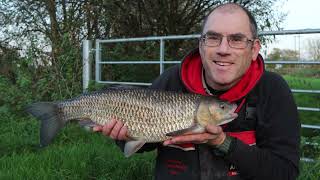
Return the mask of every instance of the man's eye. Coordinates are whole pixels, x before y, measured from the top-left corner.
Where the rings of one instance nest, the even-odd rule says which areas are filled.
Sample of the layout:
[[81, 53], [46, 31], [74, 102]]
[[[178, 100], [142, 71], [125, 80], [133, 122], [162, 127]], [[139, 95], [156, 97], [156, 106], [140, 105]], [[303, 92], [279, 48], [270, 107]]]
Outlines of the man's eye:
[[221, 38], [218, 36], [213, 36], [215, 35], [211, 36], [207, 36], [207, 39], [210, 40], [219, 40]]
[[241, 36], [230, 36], [230, 40], [236, 42], [240, 41], [244, 41], [245, 38]]

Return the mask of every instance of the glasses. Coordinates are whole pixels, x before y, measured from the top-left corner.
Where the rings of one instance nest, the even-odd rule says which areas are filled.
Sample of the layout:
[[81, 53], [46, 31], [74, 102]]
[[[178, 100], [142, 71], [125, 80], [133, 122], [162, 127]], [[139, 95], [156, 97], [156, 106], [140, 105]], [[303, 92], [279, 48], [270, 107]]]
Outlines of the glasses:
[[[253, 43], [254, 41], [253, 39], [249, 39], [245, 36], [241, 34], [234, 34], [226, 36], [227, 40], [228, 43], [231, 48], [239, 49], [243, 49], [247, 47], [249, 43]], [[208, 33], [203, 35], [199, 38], [204, 42], [204, 45], [211, 47], [216, 47], [220, 45], [223, 39], [224, 35], [216, 33], [212, 33], [208, 34]]]

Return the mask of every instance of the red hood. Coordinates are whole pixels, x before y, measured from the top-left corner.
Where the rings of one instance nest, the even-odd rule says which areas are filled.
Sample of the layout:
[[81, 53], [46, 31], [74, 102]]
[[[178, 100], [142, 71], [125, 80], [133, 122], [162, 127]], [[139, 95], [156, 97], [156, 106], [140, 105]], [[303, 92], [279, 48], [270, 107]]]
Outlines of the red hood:
[[[256, 84], [259, 80], [264, 71], [264, 67], [263, 60], [262, 56], [259, 54], [256, 60], [252, 62], [249, 68], [240, 81], [225, 93], [219, 96], [220, 99], [225, 100], [230, 102], [234, 102], [239, 100], [248, 94], [251, 90]], [[198, 50], [194, 50], [185, 57], [181, 65], [181, 78], [184, 84], [189, 91], [197, 94], [208, 95], [205, 90], [202, 84], [202, 64], [200, 55]]]

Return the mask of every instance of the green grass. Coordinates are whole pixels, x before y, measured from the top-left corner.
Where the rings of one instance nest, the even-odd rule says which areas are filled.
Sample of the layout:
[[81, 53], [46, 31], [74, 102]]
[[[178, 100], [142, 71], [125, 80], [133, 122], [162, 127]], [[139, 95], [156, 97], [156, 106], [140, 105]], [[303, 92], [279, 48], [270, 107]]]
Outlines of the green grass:
[[[309, 129], [303, 128], [301, 131], [301, 135], [305, 138], [302, 138], [302, 147], [301, 145], [302, 156], [305, 157], [316, 158], [320, 156], [320, 146], [306, 145], [305, 142], [308, 142], [320, 144], [320, 139], [319, 141], [320, 134], [320, 130]], [[320, 79], [318, 78], [305, 77], [301, 76], [286, 75], [284, 77], [292, 89], [320, 90]], [[300, 93], [294, 93], [294, 97], [297, 105], [301, 107], [305, 107], [320, 108], [320, 94]], [[320, 125], [320, 112], [304, 111], [299, 111], [299, 117], [302, 124]]]
[[[39, 123], [35, 120], [30, 118], [21, 118], [16, 117], [15, 119], [6, 119], [0, 118], [0, 126], [2, 130], [0, 133], [0, 179], [88, 179], [114, 180], [131, 179], [143, 179], [145, 180], [152, 179], [155, 154], [154, 152], [141, 154], [136, 154], [129, 158], [125, 158], [113, 141], [98, 133], [87, 132], [74, 123], [68, 125], [57, 137], [52, 144], [45, 148], [38, 148], [39, 141], [38, 136]], [[299, 179], [316, 179], [319, 177], [320, 161], [316, 163], [307, 163], [301, 162], [301, 174]], [[320, 138], [315, 140], [318, 142]]]
[[[113, 141], [98, 133], [87, 132], [74, 123], [67, 125], [54, 141], [52, 144], [45, 148], [39, 148], [39, 122], [29, 116], [20, 116], [10, 113], [2, 113], [6, 110], [2, 110], [3, 112], [0, 111], [0, 179], [94, 179], [105, 180], [140, 179], [148, 180], [153, 178], [153, 169], [155, 161], [155, 152], [140, 154], [136, 154], [129, 158], [125, 158]], [[318, 79], [284, 76], [291, 88], [300, 89], [320, 89], [320, 80]], [[320, 170], [320, 161], [314, 163], [309, 163], [301, 162], [300, 173], [299, 180], [310, 179], [318, 179]], [[299, 106], [312, 107], [319, 107], [319, 95], [295, 94], [295, 98]], [[303, 123], [308, 124], [320, 124], [320, 112], [299, 112]], [[303, 150], [302, 155], [320, 160], [320, 147], [313, 147], [302, 145]], [[308, 141], [314, 143], [320, 143], [319, 131], [313, 131], [309, 137], [303, 138], [302, 143]]]
[[[295, 89], [316, 90], [320, 90], [320, 79], [315, 78], [311, 78], [292, 76], [284, 76], [290, 87], [290, 88]], [[320, 94], [295, 93], [294, 92], [294, 97], [296, 102], [298, 106], [303, 107], [305, 107], [320, 108]], [[300, 121], [304, 124], [320, 125], [320, 112], [303, 111], [299, 111]]]
[[316, 161], [318, 162], [309, 163], [305, 162], [301, 162], [300, 165], [300, 175], [298, 179], [299, 180], [318, 180], [320, 176], [320, 160]]
[[26, 119], [6, 120], [0, 118], [0, 127], [5, 130], [0, 132], [0, 179], [104, 179], [111, 180], [134, 179], [152, 179], [154, 159], [154, 153], [135, 154], [133, 157], [125, 158], [113, 141], [98, 133], [87, 132], [77, 125], [73, 124], [68, 125], [58, 136], [55, 140], [53, 144], [45, 148], [38, 148], [38, 134], [39, 124], [33, 119]]
[[286, 80], [291, 88], [298, 89], [305, 89], [320, 90], [320, 79], [316, 78], [310, 78], [306, 77], [294, 76], [284, 75], [286, 76], [283, 76]]

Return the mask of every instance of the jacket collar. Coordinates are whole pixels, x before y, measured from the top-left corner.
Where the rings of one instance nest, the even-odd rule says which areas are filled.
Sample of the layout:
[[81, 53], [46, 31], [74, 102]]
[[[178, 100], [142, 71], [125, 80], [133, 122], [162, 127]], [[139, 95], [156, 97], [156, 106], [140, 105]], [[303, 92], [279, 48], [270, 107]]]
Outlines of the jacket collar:
[[[202, 74], [202, 64], [201, 59], [198, 48], [189, 53], [183, 60], [181, 64], [181, 68], [180, 75], [183, 83], [188, 90], [188, 91], [193, 93], [205, 95], [210, 95], [206, 91], [203, 85]], [[244, 97], [250, 92], [260, 79], [264, 71], [264, 65], [262, 56], [259, 54], [256, 60], [252, 62], [249, 68], [238, 83], [236, 84], [227, 91], [219, 96], [220, 99], [232, 102], [238, 101]]]

